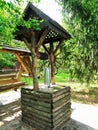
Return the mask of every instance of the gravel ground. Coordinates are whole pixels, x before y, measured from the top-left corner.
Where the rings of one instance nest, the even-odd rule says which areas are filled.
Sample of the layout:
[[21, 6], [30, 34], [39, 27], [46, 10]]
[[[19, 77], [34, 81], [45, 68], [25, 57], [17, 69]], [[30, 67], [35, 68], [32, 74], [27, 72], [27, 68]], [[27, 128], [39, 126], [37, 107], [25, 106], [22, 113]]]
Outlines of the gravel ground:
[[[19, 103], [20, 105], [20, 92], [11, 91], [9, 92], [5, 92], [7, 93], [0, 94], [0, 130], [32, 130], [30, 129], [29, 129], [25, 127], [22, 127], [21, 129], [21, 113]], [[65, 125], [62, 130], [98, 130], [98, 106], [95, 106], [83, 104], [72, 102], [72, 113], [71, 118]]]

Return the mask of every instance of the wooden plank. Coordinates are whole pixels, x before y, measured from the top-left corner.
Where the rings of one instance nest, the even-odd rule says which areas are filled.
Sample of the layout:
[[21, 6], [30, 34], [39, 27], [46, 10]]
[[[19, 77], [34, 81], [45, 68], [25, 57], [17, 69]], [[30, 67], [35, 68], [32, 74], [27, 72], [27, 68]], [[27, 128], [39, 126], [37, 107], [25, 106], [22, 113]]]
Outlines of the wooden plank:
[[[54, 91], [40, 91], [42, 90], [34, 91], [27, 88], [22, 88], [22, 92], [21, 97], [22, 95], [21, 101], [22, 107], [22, 118], [23, 122], [27, 122], [29, 124], [33, 127], [34, 127], [39, 130], [61, 130], [62, 127], [67, 120], [70, 119], [71, 111], [70, 94], [70, 88], [68, 87], [61, 86], [51, 89]], [[29, 101], [29, 105], [28, 103]]]
[[28, 106], [28, 101], [31, 105], [29, 106], [33, 105], [44, 106], [46, 108], [52, 109], [51, 108], [51, 102], [48, 101], [44, 99], [45, 100], [39, 100], [41, 99], [37, 100], [39, 99], [35, 97], [34, 99], [30, 98], [32, 99], [27, 99], [28, 97], [26, 95], [27, 98], [24, 98], [24, 95], [21, 101], [23, 104], [24, 105], [26, 105], [27, 104]]
[[51, 130], [63, 130], [63, 128], [65, 124], [70, 118], [71, 117], [65, 117], [64, 120], [61, 121], [61, 122], [54, 126], [55, 127]]
[[6, 84], [18, 82], [17, 81], [16, 79], [3, 79], [1, 80], [0, 81], [0, 85], [2, 85]]
[[52, 130], [51, 127], [48, 127], [44, 125], [42, 125], [38, 122], [30, 119], [30, 118], [23, 117], [22, 120], [24, 122], [27, 124], [28, 124], [33, 127], [34, 127], [38, 130]]
[[25, 110], [27, 110], [31, 113], [40, 114], [38, 115], [43, 116], [50, 119], [52, 118], [52, 115], [49, 113], [38, 110], [34, 108], [28, 106], [24, 106], [24, 108], [22, 105], [23, 110], [22, 108], [23, 112], [25, 108]]
[[53, 108], [53, 118], [56, 118], [60, 113], [65, 112], [68, 110], [69, 111], [70, 111], [72, 110], [68, 108], [71, 108], [71, 104], [68, 100], [65, 104], [64, 102], [64, 106], [63, 104], [59, 109], [56, 109], [55, 112]]
[[56, 97], [66, 92], [66, 93], [69, 92], [70, 92], [70, 87], [60, 86], [57, 87], [57, 86], [53, 88], [53, 92], [52, 96], [55, 97]]
[[49, 107], [44, 107], [49, 103], [46, 103], [42, 104], [44, 103], [40, 104], [42, 103], [39, 104], [35, 103], [35, 104], [32, 102], [28, 102], [31, 104], [29, 104], [22, 100], [23, 107], [24, 106], [28, 105], [29, 108], [30, 106], [30, 108], [38, 110], [43, 112], [50, 113], [51, 113], [51, 105], [49, 109]]
[[61, 123], [65, 121], [65, 120], [70, 118], [71, 112], [67, 112], [67, 113], [63, 115], [57, 120], [55, 120], [57, 121], [53, 123], [56, 128], [59, 124], [59, 127]]
[[29, 112], [28, 110], [24, 109], [23, 108], [22, 115], [23, 116], [30, 115], [30, 116], [38, 118], [41, 120], [48, 121], [46, 122], [51, 123], [51, 120], [48, 118], [44, 116], [42, 116], [36, 113]]
[[65, 102], [70, 100], [70, 96], [66, 97], [65, 97], [61, 99], [54, 103], [53, 102], [53, 107], [54, 109], [59, 107], [65, 103], [67, 103]]
[[23, 94], [22, 92], [21, 96], [22, 94], [22, 100], [28, 101], [26, 100], [31, 100], [31, 99], [36, 101], [40, 103], [40, 102], [43, 103], [41, 102], [45, 103], [43, 102], [51, 104], [51, 97], [50, 97], [46, 95], [43, 97], [43, 95], [37, 95], [33, 93], [32, 95], [26, 94], [25, 93]]
[[[51, 119], [49, 123], [48, 121], [41, 119], [43, 118], [36, 117], [36, 116], [32, 116], [31, 113], [27, 114], [25, 114], [24, 117], [28, 117], [26, 118], [32, 119], [32, 117], [33, 117], [33, 122], [36, 122], [37, 125], [37, 123], [41, 126], [45, 125], [43, 126], [47, 127], [50, 127], [51, 129]], [[31, 120], [29, 121], [32, 122]]]
[[[36, 97], [40, 99], [44, 99], [45, 98], [49, 100], [51, 99], [51, 94], [47, 93], [39, 93], [39, 91], [34, 92], [36, 91], [32, 90], [34, 91], [24, 91], [22, 88], [22, 94], [24, 95], [25, 94], [29, 96], [31, 95], [32, 96]], [[33, 97], [32, 98], [33, 100]]]
[[0, 75], [0, 81], [1, 79], [10, 78], [15, 78], [16, 76], [16, 74], [3, 74], [5, 75]]
[[0, 85], [0, 92], [11, 89], [15, 89], [26, 85], [25, 82], [16, 82], [14, 83], [2, 85]]
[[70, 92], [65, 93], [67, 92], [63, 93], [60, 95], [52, 99], [53, 103], [54, 103], [61, 99], [65, 97], [70, 97]]
[[17, 48], [16, 50], [16, 48], [8, 47], [2, 47], [0, 50], [0, 52], [6, 52], [13, 53], [26, 54], [30, 55], [32, 53], [30, 51]]

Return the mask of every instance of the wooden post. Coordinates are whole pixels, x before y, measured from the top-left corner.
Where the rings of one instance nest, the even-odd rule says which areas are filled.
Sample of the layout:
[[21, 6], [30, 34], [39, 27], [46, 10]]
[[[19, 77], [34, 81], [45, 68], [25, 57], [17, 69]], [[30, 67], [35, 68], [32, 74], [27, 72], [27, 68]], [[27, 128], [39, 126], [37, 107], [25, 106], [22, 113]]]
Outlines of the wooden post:
[[36, 51], [36, 43], [37, 45], [36, 41], [36, 37], [34, 32], [32, 32], [31, 43], [31, 51], [32, 63], [32, 67], [33, 81], [34, 91], [40, 90], [39, 89], [38, 77], [37, 72], [37, 55], [35, 49]]
[[36, 37], [34, 32], [32, 30], [31, 35], [32, 33], [31, 40], [31, 44], [27, 42], [29, 41], [26, 40], [26, 38], [23, 38], [24, 41], [31, 52], [31, 61], [32, 59], [31, 64], [32, 69], [31, 67], [31, 69], [33, 81], [34, 92], [35, 91], [39, 90], [38, 78], [37, 71], [37, 55], [35, 51], [36, 49], [36, 43], [37, 45], [36, 41]]
[[50, 43], [50, 54], [49, 58], [51, 69], [51, 84], [55, 84], [54, 71], [54, 50], [53, 43]]
[[42, 35], [39, 40], [37, 39], [36, 38], [36, 34], [33, 29], [32, 31], [31, 29], [31, 44], [29, 43], [28, 42], [24, 37], [23, 39], [25, 42], [27, 46], [30, 50], [31, 51], [32, 63], [32, 69], [31, 67], [33, 78], [33, 83], [34, 89], [35, 91], [39, 90], [38, 78], [37, 71], [37, 56], [39, 53], [39, 49], [42, 45], [42, 43], [43, 43], [45, 39], [47, 34], [48, 34], [49, 30], [49, 28], [46, 28], [44, 32], [43, 31]]
[[23, 73], [23, 68], [21, 64], [20, 67], [19, 72], [17, 77], [17, 81], [20, 81], [22, 73]]

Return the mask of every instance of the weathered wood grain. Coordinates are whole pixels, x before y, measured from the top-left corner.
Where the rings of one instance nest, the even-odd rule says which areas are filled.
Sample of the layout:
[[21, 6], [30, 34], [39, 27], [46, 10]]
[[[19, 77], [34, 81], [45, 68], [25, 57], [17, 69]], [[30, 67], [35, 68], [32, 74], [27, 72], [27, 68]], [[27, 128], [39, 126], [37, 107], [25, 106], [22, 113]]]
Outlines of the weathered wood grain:
[[22, 88], [21, 95], [22, 96], [21, 101], [22, 107], [21, 105], [22, 111], [22, 121], [29, 124], [33, 127], [34, 127], [38, 130], [61, 130], [61, 128], [65, 123], [69, 118], [70, 120], [71, 110], [71, 102], [70, 100], [71, 96], [70, 91], [70, 87], [61, 86], [57, 86], [53, 88], [52, 87], [51, 91], [48, 89], [44, 91], [44, 90], [33, 91], [32, 89], [24, 88]]

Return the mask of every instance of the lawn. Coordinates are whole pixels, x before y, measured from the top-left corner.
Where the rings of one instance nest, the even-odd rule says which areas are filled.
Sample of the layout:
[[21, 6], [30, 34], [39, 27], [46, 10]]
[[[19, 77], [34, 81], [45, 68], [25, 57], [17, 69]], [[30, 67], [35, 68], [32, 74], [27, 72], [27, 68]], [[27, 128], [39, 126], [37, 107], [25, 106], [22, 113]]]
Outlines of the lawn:
[[[87, 85], [86, 83], [82, 83], [82, 84], [78, 82], [73, 81], [75, 82], [73, 82], [69, 80], [69, 75], [64, 73], [60, 73], [56, 75], [55, 74], [56, 83], [58, 84], [62, 84], [68, 86], [72, 87], [71, 88], [71, 95], [72, 101], [74, 101], [88, 104], [92, 104], [97, 105], [98, 103], [98, 84], [93, 84]], [[32, 85], [32, 78], [23, 78], [20, 80], [27, 82], [27, 84]], [[44, 79], [42, 78], [40, 78], [39, 81], [39, 83], [44, 83]], [[43, 77], [42, 75], [41, 77]]]

